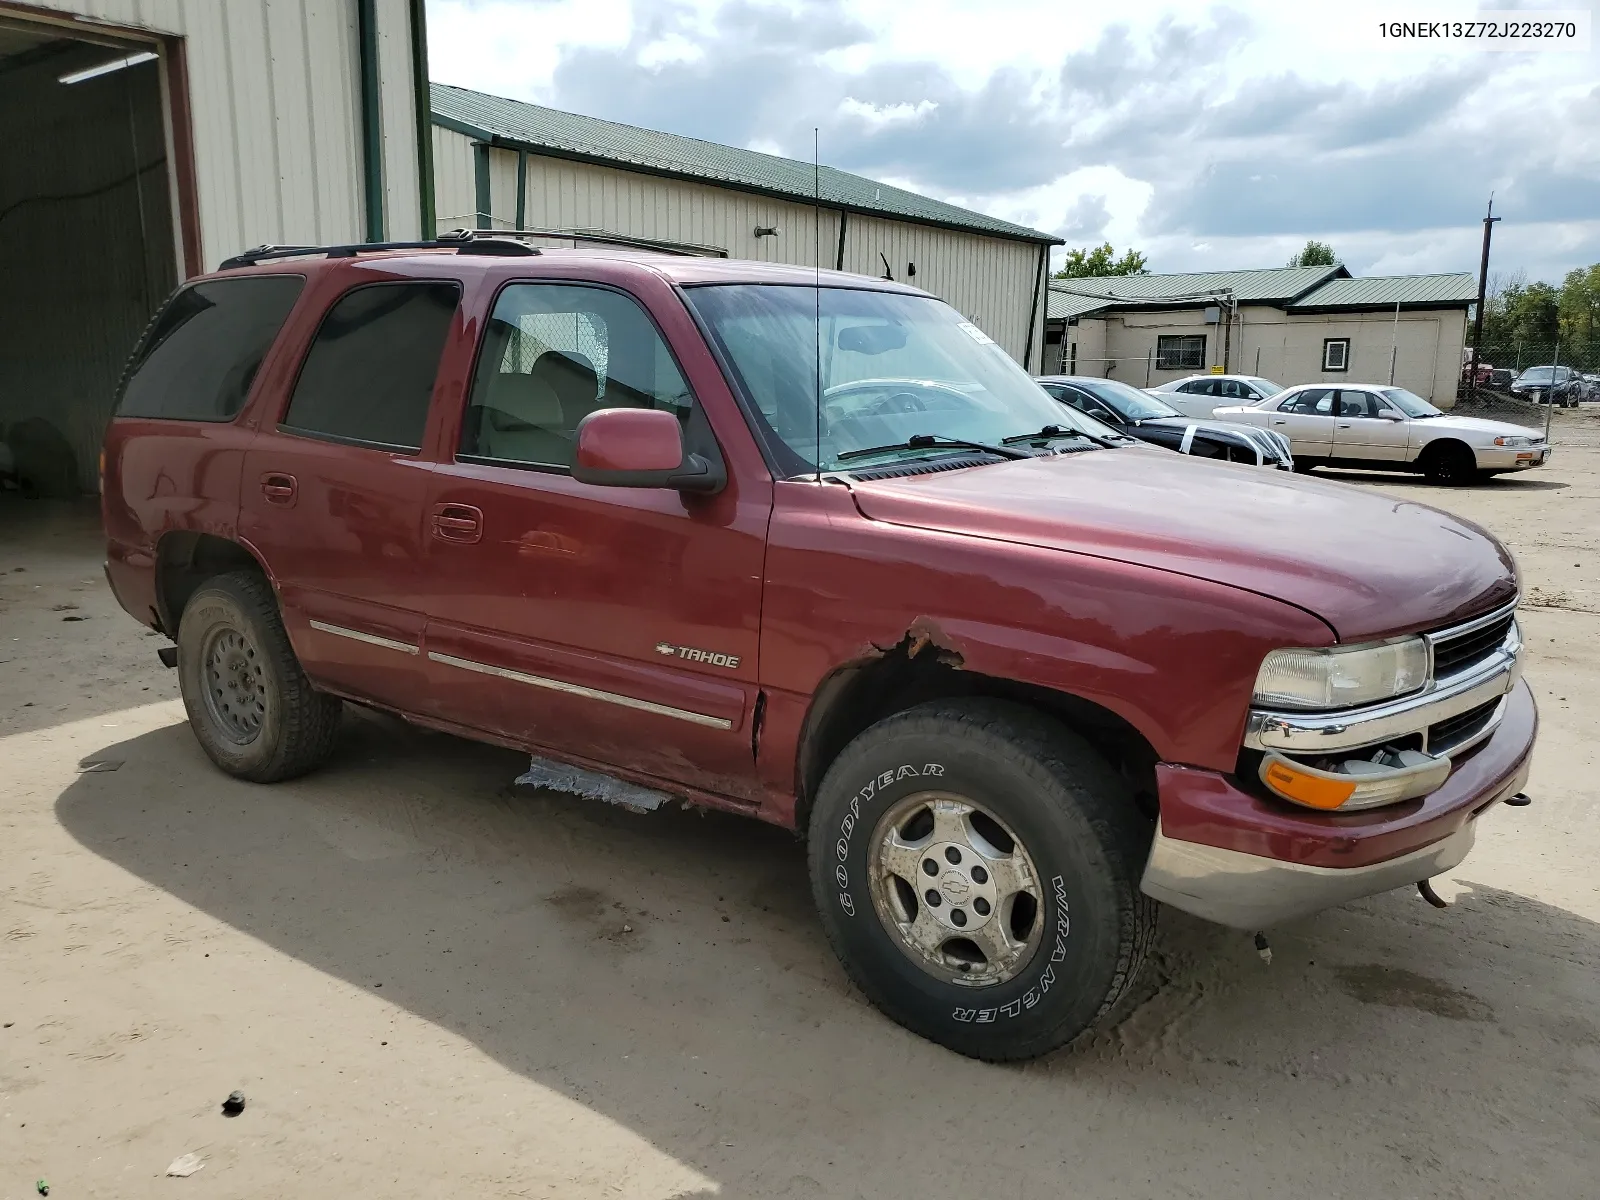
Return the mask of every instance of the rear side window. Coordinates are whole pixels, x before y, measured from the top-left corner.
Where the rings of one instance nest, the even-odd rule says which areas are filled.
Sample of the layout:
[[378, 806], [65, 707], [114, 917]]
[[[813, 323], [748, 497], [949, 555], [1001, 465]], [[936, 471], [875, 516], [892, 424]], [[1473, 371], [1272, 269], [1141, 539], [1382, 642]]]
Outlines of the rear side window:
[[153, 324], [130, 361], [118, 412], [122, 416], [229, 422], [243, 407], [258, 369], [303, 288], [306, 279], [299, 275], [257, 275], [204, 281], [178, 291]]
[[325, 316], [305, 360], [281, 428], [313, 436], [415, 452], [421, 447], [430, 401], [445, 341], [461, 292], [454, 282], [372, 284], [346, 293]]

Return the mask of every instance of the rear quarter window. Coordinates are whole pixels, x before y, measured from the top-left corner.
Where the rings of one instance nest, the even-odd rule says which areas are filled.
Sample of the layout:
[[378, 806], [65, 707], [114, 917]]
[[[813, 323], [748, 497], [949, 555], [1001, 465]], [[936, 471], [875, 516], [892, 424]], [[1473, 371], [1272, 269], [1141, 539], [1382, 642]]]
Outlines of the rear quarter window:
[[439, 363], [460, 295], [460, 286], [452, 282], [403, 282], [365, 285], [345, 293], [327, 313], [308, 352], [280, 429], [309, 436], [413, 452], [420, 449]]
[[228, 279], [208, 280], [180, 289], [168, 302], [145, 335], [129, 363], [117, 409], [119, 416], [226, 422], [232, 420], [242, 408], [262, 362], [303, 289], [304, 275], [254, 275]]

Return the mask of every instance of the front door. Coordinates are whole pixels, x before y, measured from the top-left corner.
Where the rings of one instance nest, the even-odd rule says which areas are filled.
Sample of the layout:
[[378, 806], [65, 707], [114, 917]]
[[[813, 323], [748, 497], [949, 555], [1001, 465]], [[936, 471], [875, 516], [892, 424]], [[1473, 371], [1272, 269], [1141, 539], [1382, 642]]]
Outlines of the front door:
[[246, 451], [240, 514], [240, 535], [259, 552], [277, 584], [283, 616], [297, 654], [314, 682], [340, 692], [402, 709], [417, 710], [425, 682], [420, 651], [424, 617], [416, 601], [423, 580], [423, 513], [432, 467], [419, 459], [442, 348], [459, 302], [457, 284], [430, 282], [384, 282], [348, 290], [331, 308], [312, 341], [286, 409], [258, 433]]
[[691, 450], [718, 453], [709, 425], [658, 328], [636, 300], [614, 289], [561, 283], [509, 284], [495, 301], [461, 422], [459, 455], [438, 468], [428, 502], [426, 664], [439, 715], [568, 757], [615, 765], [725, 795], [752, 797], [759, 616], [770, 493], [741, 496], [736, 480], [714, 496], [581, 484], [569, 474], [577, 423], [597, 407], [655, 407], [678, 414]]
[[1292, 394], [1274, 408], [1263, 412], [1265, 426], [1290, 438], [1294, 459], [1312, 462], [1327, 460], [1331, 456], [1335, 420], [1334, 415], [1337, 389], [1312, 387]]
[[1405, 421], [1386, 418], [1378, 415], [1391, 409], [1380, 396], [1365, 390], [1340, 389], [1338, 394], [1339, 416], [1335, 423], [1333, 458], [1366, 462], [1405, 462], [1408, 454], [1409, 429]]

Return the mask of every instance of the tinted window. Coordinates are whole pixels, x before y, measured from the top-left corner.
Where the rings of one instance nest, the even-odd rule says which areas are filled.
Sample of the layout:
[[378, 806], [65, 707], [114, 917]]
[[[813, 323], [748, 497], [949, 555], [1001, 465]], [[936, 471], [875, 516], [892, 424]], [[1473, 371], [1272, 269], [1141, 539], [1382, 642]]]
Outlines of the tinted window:
[[688, 387], [656, 326], [633, 299], [603, 288], [550, 284], [513, 284], [500, 294], [486, 332], [463, 425], [460, 450], [463, 455], [530, 464], [566, 467], [571, 465], [578, 423], [593, 410], [612, 407], [655, 408], [674, 413], [686, 426], [694, 406]]
[[229, 421], [242, 409], [258, 369], [304, 286], [304, 276], [253, 276], [204, 281], [174, 294], [134, 354], [118, 409], [119, 415], [213, 421]]
[[445, 339], [459, 298], [458, 284], [432, 282], [370, 285], [348, 293], [335, 304], [324, 319], [304, 363], [282, 427], [299, 432], [414, 451], [420, 449], [431, 396]]
[[1061, 388], [1051, 391], [1058, 399], [1076, 409], [1111, 425], [1123, 424], [1121, 418], [1100, 400], [1074, 388]]
[[1304, 415], [1332, 416], [1335, 389], [1319, 388], [1309, 388], [1284, 400], [1279, 407], [1279, 411]]

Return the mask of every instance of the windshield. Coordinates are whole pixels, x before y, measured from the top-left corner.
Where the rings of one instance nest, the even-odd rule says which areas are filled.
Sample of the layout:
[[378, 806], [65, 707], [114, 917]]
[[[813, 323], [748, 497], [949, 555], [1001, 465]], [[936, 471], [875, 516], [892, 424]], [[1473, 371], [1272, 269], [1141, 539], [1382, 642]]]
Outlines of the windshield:
[[1259, 377], [1247, 377], [1246, 381], [1250, 384], [1260, 393], [1263, 398], [1269, 398], [1285, 390], [1284, 386], [1273, 381]]
[[[991, 339], [949, 306], [933, 298], [869, 290], [768, 285], [712, 285], [685, 289], [689, 301], [731, 364], [761, 426], [758, 432], [786, 475], [838, 468], [842, 455], [869, 448], [896, 446], [919, 434], [993, 444], [1052, 425], [1104, 437], [1118, 437], [1109, 427], [1058, 403]], [[879, 461], [873, 456], [850, 461], [851, 467]], [[943, 448], [919, 447], [919, 454], [952, 452]]]
[[1379, 391], [1386, 399], [1406, 416], [1413, 418], [1442, 415], [1440, 410], [1424, 399], [1405, 389], [1399, 388], [1384, 388]]
[[1554, 375], [1554, 368], [1550, 366], [1540, 366], [1526, 369], [1520, 377], [1519, 382], [1550, 382]]
[[1073, 385], [1103, 401], [1126, 421], [1137, 421], [1182, 415], [1179, 411], [1167, 403], [1120, 381], [1105, 379], [1076, 379]]

